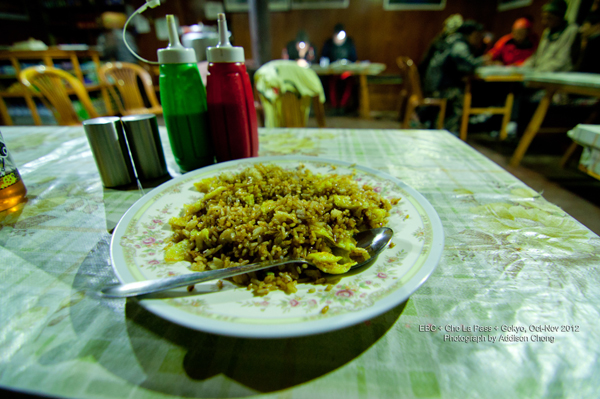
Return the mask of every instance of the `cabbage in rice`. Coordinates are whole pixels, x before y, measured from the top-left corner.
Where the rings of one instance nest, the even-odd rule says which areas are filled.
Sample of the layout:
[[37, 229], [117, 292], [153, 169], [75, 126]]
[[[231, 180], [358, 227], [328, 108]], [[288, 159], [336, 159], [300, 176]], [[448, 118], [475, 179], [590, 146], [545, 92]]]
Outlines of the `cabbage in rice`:
[[182, 216], [170, 218], [173, 234], [166, 249], [165, 260], [169, 262], [190, 261], [194, 271], [210, 270], [287, 257], [305, 258], [315, 264], [319, 270], [307, 266], [285, 265], [258, 272], [233, 277], [233, 281], [247, 286], [261, 296], [276, 288], [295, 293], [295, 282], [301, 278], [324, 283], [320, 271], [334, 274], [345, 273], [353, 265], [370, 257], [365, 250], [357, 247], [353, 235], [360, 231], [385, 225], [392, 204], [366, 185], [361, 187], [348, 175], [317, 175], [302, 166], [293, 170], [285, 170], [278, 166], [257, 164], [236, 174], [230, 172], [195, 183], [195, 188], [206, 195], [194, 204], [185, 205]]

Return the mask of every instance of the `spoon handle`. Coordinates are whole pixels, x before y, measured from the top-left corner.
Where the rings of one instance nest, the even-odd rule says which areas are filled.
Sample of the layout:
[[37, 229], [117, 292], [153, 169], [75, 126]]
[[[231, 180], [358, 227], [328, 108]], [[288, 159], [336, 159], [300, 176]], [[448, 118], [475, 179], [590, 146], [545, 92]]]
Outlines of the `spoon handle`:
[[180, 287], [204, 282], [217, 279], [222, 279], [254, 271], [265, 269], [271, 267], [292, 263], [300, 263], [309, 264], [311, 263], [303, 259], [291, 258], [286, 258], [282, 259], [272, 260], [262, 262], [227, 268], [187, 274], [159, 279], [134, 282], [130, 283], [115, 285], [103, 288], [99, 291], [103, 297], [116, 298], [130, 297], [153, 293]]

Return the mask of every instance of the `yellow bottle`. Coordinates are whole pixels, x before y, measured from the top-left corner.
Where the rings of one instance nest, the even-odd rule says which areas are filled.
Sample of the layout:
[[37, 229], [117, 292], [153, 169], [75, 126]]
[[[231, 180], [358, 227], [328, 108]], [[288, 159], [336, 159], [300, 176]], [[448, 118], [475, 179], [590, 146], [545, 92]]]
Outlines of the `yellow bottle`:
[[27, 190], [23, 182], [16, 166], [13, 162], [3, 138], [0, 132], [0, 212], [13, 207], [24, 200], [27, 193]]

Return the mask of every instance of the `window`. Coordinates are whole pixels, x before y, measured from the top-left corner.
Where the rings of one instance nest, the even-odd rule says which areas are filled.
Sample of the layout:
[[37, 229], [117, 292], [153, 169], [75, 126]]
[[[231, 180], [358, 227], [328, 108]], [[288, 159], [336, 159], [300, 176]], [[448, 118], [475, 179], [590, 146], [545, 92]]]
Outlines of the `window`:
[[443, 10], [446, 4], [446, 0], [384, 0], [384, 10]]

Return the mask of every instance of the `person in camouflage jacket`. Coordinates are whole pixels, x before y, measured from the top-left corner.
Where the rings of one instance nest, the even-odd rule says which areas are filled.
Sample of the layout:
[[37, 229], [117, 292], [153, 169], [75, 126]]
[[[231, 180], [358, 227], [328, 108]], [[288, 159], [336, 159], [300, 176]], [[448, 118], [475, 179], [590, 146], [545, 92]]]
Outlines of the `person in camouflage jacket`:
[[483, 43], [483, 28], [481, 24], [468, 19], [454, 34], [448, 36], [433, 56], [426, 71], [424, 87], [425, 93], [429, 96], [448, 99], [445, 123], [445, 128], [453, 133], [458, 134], [463, 105], [465, 84], [464, 78], [474, 73], [476, 68], [488, 62], [490, 57], [485, 55], [477, 58], [474, 54]]

